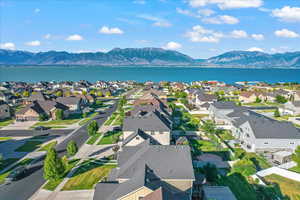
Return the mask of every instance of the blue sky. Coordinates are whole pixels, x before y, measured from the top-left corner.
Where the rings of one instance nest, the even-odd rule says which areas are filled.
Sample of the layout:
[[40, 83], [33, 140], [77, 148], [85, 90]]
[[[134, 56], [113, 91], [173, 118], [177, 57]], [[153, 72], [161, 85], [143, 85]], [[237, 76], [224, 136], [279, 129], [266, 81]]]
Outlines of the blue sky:
[[300, 0], [1, 0], [0, 5], [0, 15], [1, 19], [0, 30], [0, 42], [1, 48], [34, 51], [62, 50], [73, 52], [108, 51], [116, 47], [124, 48], [129, 47], [162, 47], [168, 49], [177, 50], [196, 58], [205, 58], [217, 55], [230, 50], [255, 50], [273, 53], [291, 51], [300, 51]]

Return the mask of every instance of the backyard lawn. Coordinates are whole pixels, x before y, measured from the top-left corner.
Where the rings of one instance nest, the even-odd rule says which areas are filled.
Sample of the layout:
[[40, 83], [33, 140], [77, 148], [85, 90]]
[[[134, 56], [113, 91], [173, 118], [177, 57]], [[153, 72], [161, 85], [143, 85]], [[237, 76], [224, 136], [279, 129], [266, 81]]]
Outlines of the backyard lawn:
[[105, 165], [93, 162], [89, 162], [84, 164], [73, 174], [73, 175], [67, 182], [62, 189], [63, 190], [78, 190], [93, 189], [94, 185], [104, 178], [107, 177], [111, 170], [111, 169], [116, 167], [116, 165]]
[[264, 178], [265, 180], [270, 183], [277, 183], [282, 193], [286, 195], [292, 200], [300, 200], [300, 182], [295, 181], [278, 175], [272, 174], [268, 176], [265, 176]]
[[299, 173], [300, 173], [300, 167], [296, 166], [291, 168], [288, 170], [293, 171]]
[[44, 142], [38, 141], [27, 141], [21, 146], [19, 147], [14, 151], [19, 152], [31, 152], [40, 147], [40, 145]]
[[98, 144], [99, 145], [113, 144], [117, 143], [119, 138], [122, 134], [122, 132], [120, 131], [110, 131], [106, 133], [105, 134]]
[[224, 176], [220, 178], [217, 182], [218, 185], [226, 186], [230, 187], [230, 188], [238, 200], [257, 200], [256, 193], [255, 189], [254, 188], [251, 184], [249, 184], [245, 177], [242, 176], [242, 175], [235, 173], [228, 176]]

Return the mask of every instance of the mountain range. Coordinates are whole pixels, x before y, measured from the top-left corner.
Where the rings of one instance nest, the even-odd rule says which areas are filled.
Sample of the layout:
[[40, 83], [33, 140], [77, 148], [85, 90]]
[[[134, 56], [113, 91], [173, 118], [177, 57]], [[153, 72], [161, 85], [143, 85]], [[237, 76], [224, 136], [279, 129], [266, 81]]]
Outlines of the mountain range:
[[134, 65], [161, 65], [172, 66], [176, 65], [193, 66], [242, 67], [256, 67], [269, 68], [280, 67], [293, 68], [300, 67], [300, 52], [289, 52], [285, 53], [269, 54], [261, 52], [239, 51], [232, 51], [213, 57], [206, 59], [196, 59], [176, 51], [159, 48], [126, 48], [124, 49], [116, 48], [106, 53], [101, 52], [89, 53], [71, 53], [63, 51], [52, 51], [35, 53], [24, 51], [16, 51], [0, 49], [0, 64], [3, 65], [98, 65], [111, 66]]

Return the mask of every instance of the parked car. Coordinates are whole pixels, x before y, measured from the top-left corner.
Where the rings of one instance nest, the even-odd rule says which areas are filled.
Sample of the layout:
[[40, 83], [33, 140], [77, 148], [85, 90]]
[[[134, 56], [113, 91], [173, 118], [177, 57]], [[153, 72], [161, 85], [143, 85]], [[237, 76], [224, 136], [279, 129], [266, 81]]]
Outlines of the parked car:
[[20, 176], [25, 174], [27, 170], [28, 169], [24, 166], [20, 166], [16, 168], [5, 178], [5, 182], [8, 183], [13, 182], [11, 181], [16, 181]]
[[33, 129], [35, 130], [40, 130], [40, 131], [44, 130], [48, 130], [49, 128], [50, 127], [38, 126]]

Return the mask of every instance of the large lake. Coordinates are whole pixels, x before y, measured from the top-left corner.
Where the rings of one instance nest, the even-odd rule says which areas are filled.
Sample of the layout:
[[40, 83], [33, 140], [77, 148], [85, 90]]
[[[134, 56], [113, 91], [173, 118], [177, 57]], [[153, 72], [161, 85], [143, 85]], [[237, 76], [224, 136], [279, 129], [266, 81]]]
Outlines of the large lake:
[[189, 82], [199, 80], [216, 80], [223, 81], [227, 83], [232, 83], [238, 81], [264, 81], [272, 83], [277, 82], [286, 81], [300, 82], [300, 69], [255, 69], [233, 68], [210, 68], [188, 67], [156, 67], [143, 66], [145, 67], [135, 66], [105, 67], [101, 66], [21, 66], [13, 66], [15, 67], [7, 66], [0, 66], [0, 81], [21, 81], [34, 82], [43, 80], [48, 81], [54, 80], [58, 81], [65, 80], [71, 80], [75, 81], [82, 80], [94, 81], [101, 80], [126, 80], [147, 81], [149, 80], [158, 82], [163, 80], [170, 81], [178, 81]]

